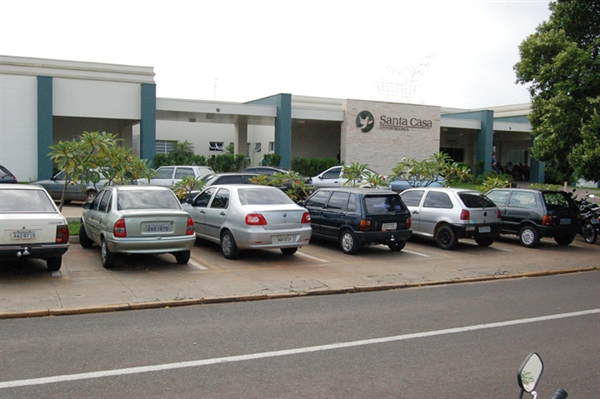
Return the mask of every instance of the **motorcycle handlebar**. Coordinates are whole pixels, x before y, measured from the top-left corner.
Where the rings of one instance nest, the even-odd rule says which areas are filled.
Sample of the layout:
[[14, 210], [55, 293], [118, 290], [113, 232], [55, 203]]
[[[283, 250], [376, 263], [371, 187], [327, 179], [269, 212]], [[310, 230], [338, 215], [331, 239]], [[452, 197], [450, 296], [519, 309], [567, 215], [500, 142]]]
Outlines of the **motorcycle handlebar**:
[[565, 399], [568, 397], [568, 393], [565, 391], [561, 389], [558, 389], [551, 398], [552, 399]]

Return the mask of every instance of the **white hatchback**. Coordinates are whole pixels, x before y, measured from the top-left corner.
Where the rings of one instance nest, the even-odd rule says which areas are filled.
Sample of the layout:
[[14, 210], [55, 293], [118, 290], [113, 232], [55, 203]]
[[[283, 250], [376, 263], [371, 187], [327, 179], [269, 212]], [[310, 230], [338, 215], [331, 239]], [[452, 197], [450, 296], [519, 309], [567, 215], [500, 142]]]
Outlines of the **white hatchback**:
[[42, 187], [33, 185], [15, 184], [0, 184], [0, 260], [12, 260], [33, 258], [46, 260], [48, 269], [52, 271], [58, 271], [62, 263], [62, 255], [69, 249], [69, 231], [66, 218], [62, 215], [46, 190]]

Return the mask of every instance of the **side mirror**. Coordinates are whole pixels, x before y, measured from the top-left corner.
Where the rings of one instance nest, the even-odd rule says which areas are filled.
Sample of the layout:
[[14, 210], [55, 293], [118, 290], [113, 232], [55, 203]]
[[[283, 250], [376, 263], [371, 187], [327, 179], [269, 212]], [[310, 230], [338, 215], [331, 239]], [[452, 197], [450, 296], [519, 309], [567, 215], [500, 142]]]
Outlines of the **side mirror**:
[[543, 363], [541, 359], [537, 353], [531, 352], [525, 360], [521, 366], [518, 373], [518, 382], [520, 387], [526, 392], [530, 393], [534, 390], [538, 383], [541, 377], [543, 370]]
[[91, 209], [91, 206], [92, 204], [88, 202], [87, 202], [83, 204], [83, 209]]

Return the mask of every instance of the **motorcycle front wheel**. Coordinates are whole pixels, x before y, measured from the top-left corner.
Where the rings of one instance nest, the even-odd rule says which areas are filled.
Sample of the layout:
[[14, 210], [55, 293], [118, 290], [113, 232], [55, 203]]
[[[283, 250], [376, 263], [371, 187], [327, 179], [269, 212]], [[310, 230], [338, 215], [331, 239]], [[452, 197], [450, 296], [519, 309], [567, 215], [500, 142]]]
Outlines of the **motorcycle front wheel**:
[[587, 223], [582, 226], [581, 234], [586, 242], [592, 244], [596, 242], [598, 237], [598, 233], [594, 227], [591, 223]]

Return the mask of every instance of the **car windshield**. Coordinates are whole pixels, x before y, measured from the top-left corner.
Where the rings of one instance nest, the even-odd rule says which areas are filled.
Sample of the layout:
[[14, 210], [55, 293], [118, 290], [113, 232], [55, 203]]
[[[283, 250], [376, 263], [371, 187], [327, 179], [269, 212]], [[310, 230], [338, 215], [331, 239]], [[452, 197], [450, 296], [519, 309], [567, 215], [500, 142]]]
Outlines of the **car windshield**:
[[405, 209], [401, 200], [398, 195], [389, 195], [373, 196], [369, 195], [364, 198], [364, 202], [367, 210], [367, 213], [372, 214], [379, 214], [392, 213], [396, 211], [401, 211]]
[[48, 197], [44, 191], [40, 190], [4, 189], [6, 190], [0, 190], [0, 213], [20, 213], [24, 212], [31, 213], [55, 213], [57, 212], [52, 201]]
[[484, 195], [479, 193], [471, 192], [459, 192], [458, 195], [462, 202], [468, 208], [483, 208], [492, 207], [496, 206], [491, 200]]
[[260, 205], [283, 204], [295, 203], [284, 193], [278, 189], [267, 190], [255, 188], [244, 188], [238, 190], [239, 199], [242, 205]]
[[118, 192], [118, 197], [117, 206], [118, 210], [145, 209], [181, 209], [180, 204], [172, 192], [165, 190], [122, 190]]

